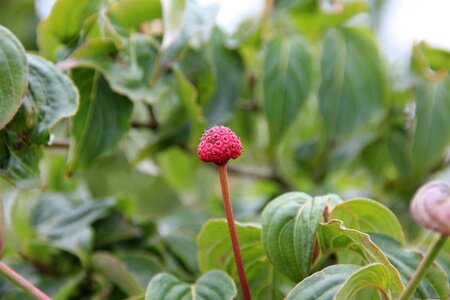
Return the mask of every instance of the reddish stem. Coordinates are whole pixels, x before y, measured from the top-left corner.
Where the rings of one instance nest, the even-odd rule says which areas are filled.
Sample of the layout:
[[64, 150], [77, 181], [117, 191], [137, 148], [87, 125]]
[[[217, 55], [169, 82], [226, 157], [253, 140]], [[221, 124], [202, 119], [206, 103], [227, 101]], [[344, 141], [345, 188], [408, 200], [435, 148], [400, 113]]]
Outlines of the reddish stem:
[[242, 290], [244, 300], [251, 300], [251, 296], [246, 276], [241, 254], [237, 233], [235, 223], [229, 192], [228, 185], [228, 181], [227, 168], [226, 163], [222, 165], [218, 165], [222, 193], [224, 204], [230, 236], [231, 238], [233, 251], [239, 278]]
[[9, 280], [17, 286], [24, 290], [27, 294], [29, 294], [32, 298], [42, 300], [52, 300], [52, 299], [36, 287], [33, 285], [26, 279], [12, 269], [4, 263], [0, 261], [0, 274], [7, 278]]

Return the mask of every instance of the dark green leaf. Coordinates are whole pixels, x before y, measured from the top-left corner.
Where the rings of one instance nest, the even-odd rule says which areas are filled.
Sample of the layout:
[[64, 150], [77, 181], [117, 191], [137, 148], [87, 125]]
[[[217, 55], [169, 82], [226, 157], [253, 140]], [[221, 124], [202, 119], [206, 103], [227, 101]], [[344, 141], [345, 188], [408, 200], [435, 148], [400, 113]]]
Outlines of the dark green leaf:
[[422, 84], [417, 88], [416, 97], [416, 124], [412, 147], [413, 162], [415, 167], [415, 172], [420, 174], [424, 171], [434, 166], [443, 159], [444, 154], [450, 143], [450, 130], [442, 130], [445, 128], [450, 128], [450, 75], [436, 83]]
[[312, 197], [304, 193], [296, 192], [292, 192], [281, 195], [273, 200], [267, 205], [262, 214], [262, 239], [265, 251], [269, 259], [276, 268], [278, 270], [292, 280], [297, 282], [309, 275], [313, 258], [313, 253], [315, 242], [315, 238], [323, 212], [329, 200], [330, 196]]
[[322, 77], [319, 92], [319, 107], [329, 139], [342, 138], [363, 130], [378, 123], [383, 115], [384, 104], [386, 100], [386, 76], [378, 50], [371, 36], [365, 32], [353, 28], [329, 29], [322, 42], [322, 52], [321, 69]]
[[93, 222], [105, 216], [114, 203], [112, 199], [100, 201], [91, 201], [84, 203], [75, 203], [62, 194], [44, 194], [39, 200], [34, 208], [31, 217], [30, 215], [32, 225], [40, 240], [53, 246], [67, 251], [79, 257], [83, 264], [87, 264], [88, 254], [92, 247], [93, 232], [90, 226]]
[[25, 95], [27, 83], [27, 65], [24, 48], [17, 38], [7, 29], [0, 25], [0, 129], [2, 129], [14, 116], [19, 108]]
[[78, 92], [70, 79], [52, 64], [39, 56], [29, 54], [27, 57], [29, 65], [29, 70], [28, 81], [29, 83], [27, 96], [33, 104], [34, 108], [37, 112], [36, 129], [38, 135], [44, 133], [48, 136], [49, 129], [55, 125], [61, 119], [73, 116], [76, 112], [78, 107]]
[[73, 120], [72, 128], [73, 140], [71, 144], [71, 155], [70, 159], [69, 172], [71, 172], [78, 168], [84, 168], [101, 155], [113, 152], [113, 151], [120, 139], [129, 129], [132, 107], [132, 103], [125, 97], [114, 93], [102, 76], [95, 72], [87, 70], [76, 70], [73, 74], [74, 80], [80, 91], [80, 108], [77, 114]]
[[213, 84], [214, 86], [214, 93], [208, 98], [208, 102], [205, 109], [205, 114], [209, 125], [224, 123], [232, 117], [236, 104], [240, 98], [242, 82], [244, 79], [244, 67], [243, 60], [238, 51], [228, 49], [222, 44], [222, 40], [218, 32], [216, 30], [212, 37], [212, 61], [215, 80]]
[[262, 82], [264, 95], [264, 110], [268, 122], [271, 141], [275, 146], [296, 118], [300, 109], [310, 94], [313, 82], [313, 64], [311, 50], [307, 41], [298, 36], [291, 36], [289, 37], [278, 37], [270, 41], [264, 53], [264, 69]]
[[[406, 250], [396, 241], [387, 236], [376, 234], [371, 234], [371, 238], [378, 247], [380, 247], [390, 261], [397, 269], [404, 284], [406, 284], [416, 269], [424, 254], [409, 250]], [[437, 264], [433, 264], [419, 285], [413, 298], [416, 299], [447, 299], [450, 295], [450, 288], [447, 276], [443, 270]]]
[[236, 288], [232, 279], [225, 272], [214, 270], [216, 271], [210, 271], [199, 278], [194, 285], [190, 285], [181, 281], [172, 275], [165, 273], [161, 273], [155, 276], [150, 282], [147, 288], [145, 300], [164, 300], [168, 299], [175, 300], [232, 300], [236, 295]]

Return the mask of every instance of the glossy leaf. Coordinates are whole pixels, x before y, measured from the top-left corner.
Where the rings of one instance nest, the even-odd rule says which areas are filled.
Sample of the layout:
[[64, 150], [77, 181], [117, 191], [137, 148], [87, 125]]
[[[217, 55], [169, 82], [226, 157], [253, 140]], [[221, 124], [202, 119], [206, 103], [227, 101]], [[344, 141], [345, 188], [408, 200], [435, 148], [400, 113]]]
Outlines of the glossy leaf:
[[348, 228], [354, 229], [368, 233], [378, 233], [387, 235], [404, 244], [405, 244], [405, 240], [401, 226], [396, 216], [386, 207], [378, 202], [368, 199], [351, 199], [335, 206], [330, 213], [330, 218], [341, 220], [345, 225]]
[[[398, 242], [387, 236], [372, 233], [371, 238], [378, 247], [384, 252], [386, 256], [397, 269], [404, 284], [408, 282], [423, 257], [423, 253], [419, 253], [414, 251], [404, 249]], [[447, 299], [450, 295], [450, 288], [447, 276], [440, 266], [439, 267], [436, 263], [432, 265], [419, 285], [414, 295], [413, 299]]]
[[[261, 240], [261, 228], [251, 224], [237, 223], [236, 225], [243, 258], [244, 265], [252, 296], [255, 299], [269, 299], [274, 300], [283, 298], [283, 294], [276, 282], [282, 281], [281, 275], [275, 271], [265, 254]], [[198, 258], [200, 270], [204, 272], [215, 269], [222, 269], [233, 277], [236, 282], [239, 282], [226, 220], [222, 219], [209, 220], [202, 228], [197, 236], [198, 252]]]
[[18, 39], [6, 28], [0, 25], [0, 129], [2, 129], [8, 123], [9, 123], [19, 108], [25, 95], [27, 84], [27, 63], [24, 48]]
[[342, 138], [363, 130], [378, 123], [383, 115], [384, 104], [386, 100], [386, 74], [377, 48], [372, 37], [365, 32], [353, 28], [329, 29], [322, 41], [321, 76], [321, 82], [319, 90], [319, 107], [322, 118], [329, 137], [333, 139]]
[[316, 235], [323, 212], [329, 200], [330, 196], [312, 197], [304, 193], [296, 192], [292, 192], [281, 195], [270, 202], [265, 208], [262, 214], [262, 239], [265, 251], [269, 259], [278, 271], [289, 277], [292, 281], [297, 282], [309, 275], [313, 258], [313, 253]]
[[59, 64], [64, 68], [84, 67], [93, 68], [101, 72], [109, 83], [112, 90], [119, 94], [124, 95], [135, 101], [146, 101], [150, 103], [156, 102], [154, 91], [150, 85], [151, 76], [156, 53], [156, 44], [148, 37], [142, 34], [133, 34], [130, 37], [127, 47], [124, 51], [119, 51], [116, 47], [114, 40], [107, 38], [98, 38], [90, 40], [78, 49], [66, 60]]
[[95, 72], [87, 70], [78, 70], [73, 73], [74, 80], [80, 91], [80, 108], [73, 120], [72, 131], [73, 143], [71, 143], [71, 155], [69, 169], [69, 173], [78, 168], [83, 168], [92, 163], [95, 159], [104, 154], [111, 153], [116, 146], [122, 136], [128, 131], [132, 107], [132, 103], [125, 97], [117, 94], [112, 91], [108, 84], [102, 76]]
[[79, 37], [81, 29], [86, 18], [87, 18], [99, 9], [102, 1], [98, 0], [57, 0], [53, 6], [50, 15], [39, 24], [37, 32], [37, 40], [41, 54], [45, 57], [53, 61], [65, 56], [66, 47], [69, 47]]
[[[384, 299], [392, 299], [389, 296], [389, 287], [391, 283], [390, 275], [386, 267], [381, 264], [376, 263], [362, 267], [355, 265], [335, 265], [328, 267], [323, 270], [312, 275], [301, 282], [290, 292], [286, 298], [288, 300], [345, 300], [360, 299], [357, 296], [360, 291], [366, 288], [371, 288], [375, 286], [381, 293], [385, 295]], [[381, 297], [376, 298], [381, 300]]]
[[447, 100], [450, 98], [450, 76], [448, 76], [436, 83], [422, 84], [418, 87], [416, 94], [416, 124], [412, 147], [412, 153], [416, 172], [421, 173], [434, 166], [442, 160], [445, 152], [450, 143], [450, 131], [441, 129], [446, 128], [450, 128], [450, 101]]
[[51, 63], [44, 59], [38, 56], [29, 54], [27, 57], [29, 65], [29, 73], [28, 80], [29, 84], [27, 97], [32, 101], [34, 108], [37, 112], [36, 128], [37, 134], [47, 133], [61, 119], [73, 116], [76, 112], [78, 107], [78, 91], [71, 80]]
[[271, 143], [276, 145], [286, 131], [294, 121], [298, 115], [299, 110], [306, 101], [311, 91], [313, 82], [313, 66], [311, 50], [307, 41], [298, 36], [291, 36], [287, 38], [277, 37], [270, 41], [264, 53], [264, 67], [262, 83], [264, 98], [264, 111], [267, 119], [271, 139]]
[[391, 288], [393, 296], [398, 296], [404, 288], [398, 272], [393, 265], [392, 265], [383, 252], [376, 244], [372, 242], [369, 235], [353, 229], [348, 229], [344, 227], [342, 221], [338, 220], [332, 220], [327, 223], [321, 223], [318, 232], [317, 238], [322, 254], [327, 254], [338, 251], [350, 251], [357, 254], [367, 263], [382, 263], [387, 269], [389, 271], [392, 283]]
[[176, 300], [232, 300], [236, 295], [236, 288], [232, 279], [224, 272], [215, 270], [207, 273], [202, 276], [196, 281], [194, 285], [190, 285], [178, 279], [172, 275], [165, 273], [161, 273], [155, 276], [150, 282], [146, 291], [145, 300], [165, 300], [167, 299]]

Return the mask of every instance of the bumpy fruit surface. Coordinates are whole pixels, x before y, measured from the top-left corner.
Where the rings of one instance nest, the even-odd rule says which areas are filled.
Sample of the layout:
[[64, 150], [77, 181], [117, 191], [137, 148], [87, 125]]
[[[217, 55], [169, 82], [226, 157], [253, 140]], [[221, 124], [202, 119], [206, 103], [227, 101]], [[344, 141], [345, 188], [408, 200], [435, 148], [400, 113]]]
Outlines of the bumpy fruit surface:
[[240, 140], [232, 130], [227, 127], [219, 125], [216, 125], [206, 130], [201, 139], [197, 149], [197, 152], [200, 159], [205, 162], [211, 162], [220, 165], [226, 164], [230, 158], [235, 159], [242, 154], [243, 150]]
[[450, 236], [450, 185], [442, 180], [435, 180], [437, 181], [432, 181], [422, 186], [415, 195], [411, 204], [411, 214], [418, 223], [427, 228], [446, 236]]

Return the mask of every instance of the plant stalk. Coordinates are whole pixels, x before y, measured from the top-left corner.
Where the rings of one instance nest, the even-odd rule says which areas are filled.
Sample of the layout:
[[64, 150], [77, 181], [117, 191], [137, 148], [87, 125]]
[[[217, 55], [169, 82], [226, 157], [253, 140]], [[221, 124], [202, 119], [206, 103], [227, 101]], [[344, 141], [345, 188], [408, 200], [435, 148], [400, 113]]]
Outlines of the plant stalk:
[[239, 278], [243, 295], [244, 300], [251, 300], [251, 296], [246, 276], [241, 254], [237, 233], [235, 223], [229, 192], [228, 183], [227, 167], [225, 163], [224, 165], [218, 165], [220, 180], [221, 188], [224, 204], [227, 220], [227, 222], [230, 234], [234, 256]]
[[8, 266], [4, 263], [0, 261], [0, 274], [6, 278], [24, 291], [34, 299], [43, 300], [53, 300], [23, 277]]
[[448, 237], [442, 235], [437, 239], [435, 240], [428, 250], [425, 256], [421, 261], [411, 278], [402, 294], [400, 295], [399, 300], [409, 300], [412, 296], [417, 288], [420, 282], [426, 274], [429, 268], [430, 267], [440, 251], [447, 241]]

